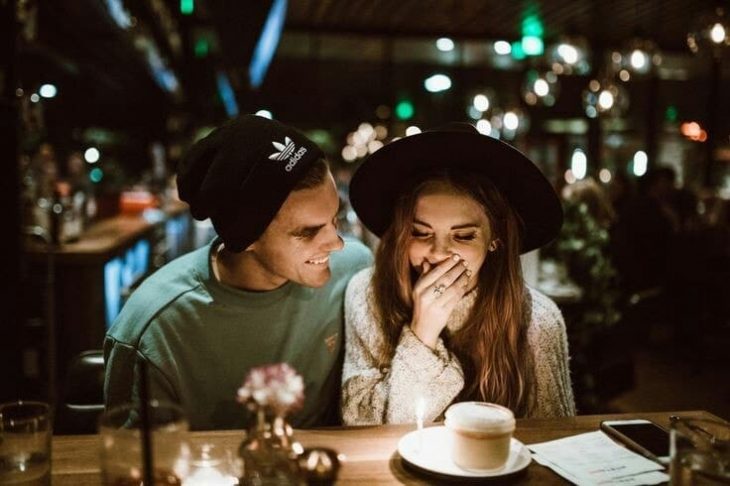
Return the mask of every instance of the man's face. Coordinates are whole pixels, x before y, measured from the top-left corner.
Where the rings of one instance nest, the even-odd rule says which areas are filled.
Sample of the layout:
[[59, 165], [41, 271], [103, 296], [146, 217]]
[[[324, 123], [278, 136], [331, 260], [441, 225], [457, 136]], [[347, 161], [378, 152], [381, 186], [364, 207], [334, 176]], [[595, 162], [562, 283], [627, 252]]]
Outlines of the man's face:
[[315, 188], [294, 191], [289, 195], [273, 220], [259, 239], [247, 249], [254, 258], [261, 273], [260, 278], [255, 279], [261, 284], [262, 290], [277, 288], [290, 280], [301, 285], [315, 288], [324, 286], [330, 278], [329, 257], [331, 252], [342, 249], [344, 244], [337, 232], [336, 218], [339, 207], [339, 198], [332, 176], [328, 174], [324, 182]]

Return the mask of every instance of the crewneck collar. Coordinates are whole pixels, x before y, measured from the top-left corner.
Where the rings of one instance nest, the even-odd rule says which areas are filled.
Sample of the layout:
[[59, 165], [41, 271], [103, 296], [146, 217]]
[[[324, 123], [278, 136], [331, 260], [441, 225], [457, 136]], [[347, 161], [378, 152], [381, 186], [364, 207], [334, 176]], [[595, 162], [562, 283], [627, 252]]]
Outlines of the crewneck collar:
[[290, 281], [275, 289], [266, 291], [249, 291], [232, 287], [221, 282], [216, 278], [212, 263], [215, 251], [222, 242], [219, 238], [215, 238], [208, 246], [206, 251], [201, 251], [200, 256], [206, 260], [204, 264], [199, 265], [198, 268], [206, 270], [200, 276], [202, 283], [209, 291], [214, 300], [219, 303], [230, 306], [253, 307], [268, 306], [293, 296], [298, 296], [303, 299], [310, 296], [312, 290]]

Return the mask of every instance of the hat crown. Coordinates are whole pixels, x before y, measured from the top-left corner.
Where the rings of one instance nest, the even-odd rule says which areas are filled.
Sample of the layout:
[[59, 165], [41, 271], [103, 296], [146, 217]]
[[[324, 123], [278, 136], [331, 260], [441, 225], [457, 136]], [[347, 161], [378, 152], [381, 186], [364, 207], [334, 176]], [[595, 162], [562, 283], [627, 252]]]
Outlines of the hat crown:
[[445, 124], [433, 129], [426, 130], [426, 132], [459, 132], [466, 133], [479, 134], [479, 133], [475, 126], [469, 123], [463, 122], [449, 122]]
[[254, 115], [242, 115], [227, 122], [193, 145], [179, 165], [177, 177], [180, 198], [188, 203], [193, 217], [199, 220], [210, 218], [217, 232], [223, 239], [228, 249], [240, 252], [260, 236], [274, 217], [292, 189], [315, 160], [325, 157], [318, 146], [297, 130], [277, 121]]

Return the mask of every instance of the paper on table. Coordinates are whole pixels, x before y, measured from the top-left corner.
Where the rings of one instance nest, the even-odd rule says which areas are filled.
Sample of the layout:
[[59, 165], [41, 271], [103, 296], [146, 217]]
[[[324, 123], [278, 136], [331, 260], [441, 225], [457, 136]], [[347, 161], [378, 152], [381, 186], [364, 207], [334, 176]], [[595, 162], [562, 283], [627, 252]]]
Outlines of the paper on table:
[[668, 481], [669, 477], [663, 471], [662, 466], [617, 444], [600, 430], [551, 441], [527, 446], [533, 453], [533, 458], [539, 463], [551, 468], [565, 478], [579, 485], [622, 485], [626, 486], [654, 484]]

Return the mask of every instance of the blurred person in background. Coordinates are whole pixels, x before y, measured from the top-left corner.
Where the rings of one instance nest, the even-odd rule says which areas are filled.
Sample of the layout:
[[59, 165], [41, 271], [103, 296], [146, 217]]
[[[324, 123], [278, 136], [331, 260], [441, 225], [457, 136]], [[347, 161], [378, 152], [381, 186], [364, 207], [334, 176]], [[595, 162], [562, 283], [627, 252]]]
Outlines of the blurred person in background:
[[494, 402], [512, 409], [517, 416], [538, 418], [575, 415], [564, 320], [554, 301], [523, 284], [519, 254], [540, 247], [556, 237], [562, 222], [562, 209], [553, 188], [531, 161], [507, 144], [477, 132], [470, 124], [454, 123], [442, 128], [403, 138], [384, 147], [365, 160], [352, 179], [350, 194], [354, 209], [366, 227], [381, 238], [374, 268], [363, 270], [350, 281], [346, 296], [346, 354], [343, 375], [343, 420], [347, 425], [414, 422], [414, 405], [420, 397], [426, 402], [424, 420], [436, 420], [452, 402], [474, 400]]
[[672, 203], [676, 181], [676, 175], [673, 169], [666, 167], [651, 169], [640, 181], [638, 195], [628, 202], [625, 210], [618, 220], [615, 233], [616, 255], [616, 264], [627, 292], [662, 293], [666, 285], [670, 246], [679, 226], [678, 217]]

